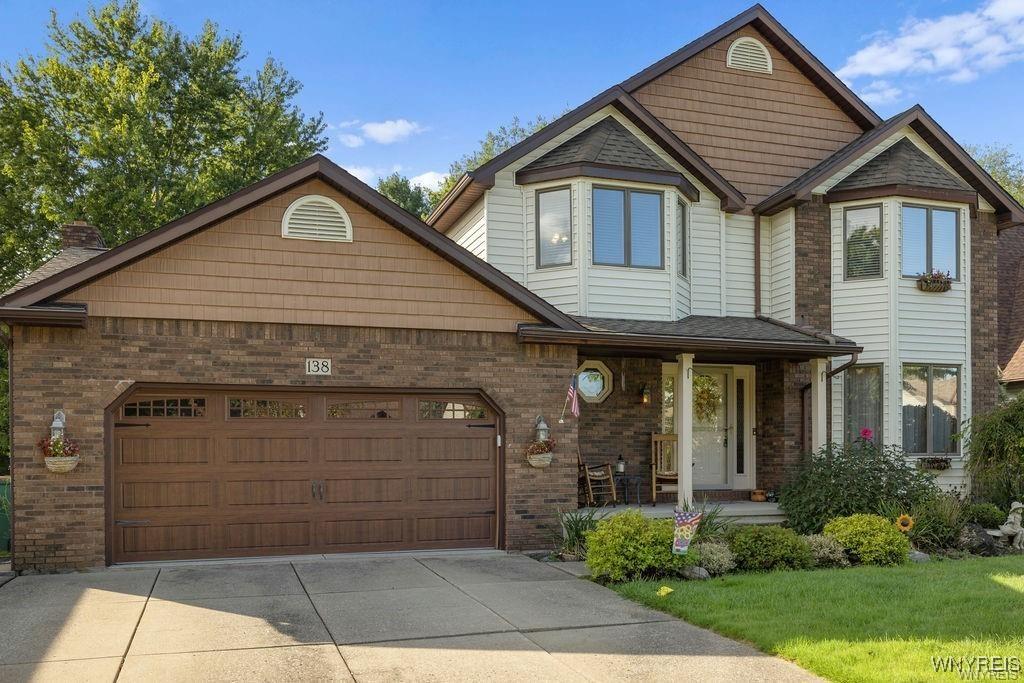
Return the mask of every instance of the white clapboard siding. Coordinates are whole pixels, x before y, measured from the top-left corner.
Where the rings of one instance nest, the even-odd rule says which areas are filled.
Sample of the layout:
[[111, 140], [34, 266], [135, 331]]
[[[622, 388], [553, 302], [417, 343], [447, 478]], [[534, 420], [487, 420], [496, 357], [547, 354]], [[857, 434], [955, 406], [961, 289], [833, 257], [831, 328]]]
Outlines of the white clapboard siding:
[[485, 199], [480, 198], [453, 226], [448, 233], [449, 237], [458, 244], [479, 258], [487, 261], [487, 223]]
[[725, 276], [727, 315], [753, 317], [754, 310], [754, 220], [752, 215], [728, 214], [726, 220], [726, 267]]
[[690, 207], [693, 220], [691, 228], [691, 307], [693, 315], [722, 315], [721, 224], [721, 211], [718, 198], [709, 194], [713, 201], [704, 201], [704, 194], [702, 191], [702, 201]]
[[774, 318], [790, 323], [795, 323], [795, 241], [794, 237], [795, 219], [795, 209], [787, 209], [773, 217], [768, 227], [768, 248], [764, 251], [768, 261], [768, 304], [764, 309]]
[[528, 288], [551, 303], [564, 312], [575, 315], [581, 313], [579, 292], [580, 234], [578, 217], [580, 210], [579, 204], [581, 185], [579, 181], [571, 181], [572, 253], [572, 264], [565, 266], [537, 269], [536, 264], [536, 194], [538, 190], [567, 185], [565, 180], [554, 183], [547, 183], [523, 188], [524, 215], [526, 242], [525, 253]]

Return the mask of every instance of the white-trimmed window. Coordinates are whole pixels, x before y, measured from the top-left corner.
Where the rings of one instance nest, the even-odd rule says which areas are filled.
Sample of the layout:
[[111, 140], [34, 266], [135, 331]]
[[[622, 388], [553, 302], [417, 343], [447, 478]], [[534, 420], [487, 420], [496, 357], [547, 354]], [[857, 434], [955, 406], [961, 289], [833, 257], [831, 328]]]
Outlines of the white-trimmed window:
[[908, 454], [921, 455], [944, 455], [958, 452], [958, 443], [956, 436], [959, 431], [960, 407], [960, 366], [931, 364], [904, 364], [902, 368], [902, 401], [903, 447]]
[[536, 263], [538, 268], [572, 265], [572, 227], [571, 188], [567, 186], [536, 191]]
[[744, 36], [735, 40], [730, 46], [727, 53], [727, 67], [735, 69], [771, 74], [773, 69], [771, 56], [766, 46], [756, 39]]
[[844, 209], [844, 279], [849, 280], [883, 277], [882, 206], [878, 205], [859, 207], [849, 207]]
[[620, 266], [636, 268], [664, 269], [663, 196], [663, 192], [593, 186], [592, 209], [593, 264], [598, 265]]
[[883, 407], [884, 403], [883, 368], [882, 364], [859, 364], [847, 369], [844, 379], [844, 405], [845, 439], [846, 443], [852, 443], [859, 439], [871, 440], [878, 444], [883, 443]]
[[314, 240], [350, 242], [354, 239], [351, 219], [343, 207], [335, 201], [327, 197], [319, 195], [306, 195], [294, 201], [286, 210], [282, 222], [282, 236], [288, 238]]
[[959, 210], [906, 204], [902, 208], [902, 274], [906, 277], [916, 277], [920, 275], [937, 271], [950, 274], [953, 280], [959, 279]]

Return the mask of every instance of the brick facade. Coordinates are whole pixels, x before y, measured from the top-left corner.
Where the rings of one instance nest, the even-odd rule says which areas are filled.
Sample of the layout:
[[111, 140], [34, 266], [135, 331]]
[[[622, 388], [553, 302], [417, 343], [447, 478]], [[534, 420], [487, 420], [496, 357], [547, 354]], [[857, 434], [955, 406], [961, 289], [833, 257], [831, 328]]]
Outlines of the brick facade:
[[783, 360], [760, 361], [756, 366], [757, 388], [756, 405], [757, 451], [756, 460], [757, 488], [778, 492], [786, 482], [805, 451], [804, 418], [805, 405], [801, 405], [802, 388], [808, 385], [811, 376], [808, 363], [796, 363]]
[[999, 271], [996, 265], [999, 259], [996, 220], [994, 213], [979, 212], [972, 220], [971, 241], [971, 357], [973, 384], [972, 391], [972, 414], [977, 415], [990, 411], [996, 405], [998, 394], [999, 364]]
[[794, 252], [795, 256], [794, 272], [795, 278], [795, 320], [797, 324], [812, 327], [821, 331], [831, 331], [831, 217], [829, 205], [823, 203], [821, 195], [814, 195], [811, 201], [798, 205], [795, 210]]
[[[508, 548], [524, 549], [550, 546], [549, 530], [555, 522], [555, 509], [575, 506], [577, 485], [575, 420], [551, 427], [559, 445], [554, 463], [547, 470], [528, 467], [521, 452], [532, 438], [535, 415], [558, 416], [568, 380], [576, 366], [576, 349], [569, 346], [521, 345], [513, 334], [104, 318], [90, 320], [86, 330], [15, 327], [14, 332], [13, 402], [14, 568], [49, 570], [100, 566], [105, 562], [104, 408], [136, 382], [196, 383], [333, 387], [406, 387], [480, 389], [490, 396], [505, 413], [505, 542]], [[47, 472], [34, 444], [45, 435], [56, 409], [67, 411], [68, 433], [82, 446], [82, 462], [72, 474], [60, 475]], [[334, 376], [316, 379], [303, 374], [304, 357], [334, 357]]]

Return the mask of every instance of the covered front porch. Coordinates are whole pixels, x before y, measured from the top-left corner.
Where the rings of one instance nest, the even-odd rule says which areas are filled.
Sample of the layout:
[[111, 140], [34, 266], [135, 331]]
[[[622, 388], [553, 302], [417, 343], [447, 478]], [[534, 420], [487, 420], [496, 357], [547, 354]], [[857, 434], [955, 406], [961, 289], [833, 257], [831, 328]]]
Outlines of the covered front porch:
[[[639, 504], [646, 516], [669, 516], [674, 506], [710, 501], [722, 505], [723, 513], [742, 521], [775, 523], [783, 520], [773, 500], [804, 452], [824, 446], [829, 430], [830, 358], [837, 356], [855, 357], [860, 350], [853, 342], [766, 318], [692, 316], [672, 322], [578, 318], [586, 331], [560, 334], [561, 343], [576, 343], [579, 360], [577, 379], [582, 408], [578, 424], [582, 508], [612, 504], [610, 481], [616, 490], [614, 511]], [[523, 327], [519, 332], [523, 339], [552, 341], [545, 328]], [[754, 490], [768, 498], [764, 503], [751, 501]]]

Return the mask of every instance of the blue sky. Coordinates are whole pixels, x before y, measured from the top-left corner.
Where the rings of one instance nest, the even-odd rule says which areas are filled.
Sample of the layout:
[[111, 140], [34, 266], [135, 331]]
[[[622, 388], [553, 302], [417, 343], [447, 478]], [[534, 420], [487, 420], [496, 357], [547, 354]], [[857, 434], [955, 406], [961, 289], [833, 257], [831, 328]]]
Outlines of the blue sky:
[[[748, 7], [750, 1], [587, 2], [356, 2], [240, 0], [143, 0], [144, 9], [193, 34], [206, 18], [243, 36], [251, 68], [271, 54], [305, 85], [298, 104], [307, 112], [323, 112], [331, 127], [330, 157], [368, 181], [393, 170], [431, 182], [446, 170], [450, 161], [473, 148], [486, 131], [518, 115], [523, 118], [560, 113], [645, 67]], [[826, 65], [840, 73], [884, 118], [919, 102], [963, 144], [1007, 143], [1024, 152], [1024, 0], [892, 0], [885, 2], [766, 1], [765, 6]], [[51, 5], [62, 20], [84, 13], [87, 1], [0, 0], [0, 61], [42, 52]]]

